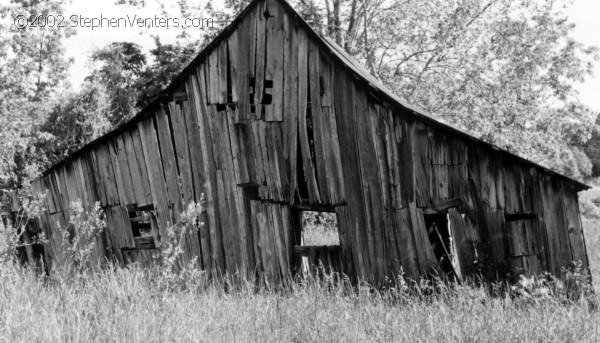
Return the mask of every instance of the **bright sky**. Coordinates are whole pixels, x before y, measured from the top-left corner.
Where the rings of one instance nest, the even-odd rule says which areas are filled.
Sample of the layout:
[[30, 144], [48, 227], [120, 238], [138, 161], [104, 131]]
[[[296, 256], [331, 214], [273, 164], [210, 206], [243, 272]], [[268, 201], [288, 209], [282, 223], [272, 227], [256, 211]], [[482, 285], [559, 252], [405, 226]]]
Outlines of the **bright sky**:
[[[74, 64], [71, 70], [71, 82], [77, 89], [87, 74], [86, 62], [90, 51], [95, 47], [101, 47], [112, 42], [123, 41], [135, 42], [147, 50], [155, 45], [150, 35], [140, 35], [140, 29], [132, 27], [108, 28], [104, 27], [95, 29], [87, 28], [78, 28], [77, 33], [66, 41], [66, 52], [68, 56], [74, 58]], [[115, 0], [73, 0], [72, 4], [66, 9], [65, 17], [75, 14], [83, 17], [96, 18], [101, 16], [109, 18], [123, 18], [123, 20], [131, 20], [135, 17], [152, 17], [161, 12], [156, 8], [146, 8], [142, 10], [121, 6], [114, 5]], [[567, 10], [571, 22], [575, 23], [574, 38], [588, 45], [600, 46], [600, 0], [576, 0], [571, 8]], [[600, 112], [600, 62], [596, 62], [594, 77], [588, 79], [584, 84], [578, 85], [582, 102], [590, 107], [596, 112]], [[151, 33], [160, 36], [162, 43], [168, 43], [173, 42], [177, 32], [173, 30], [155, 28]]]
[[[571, 22], [576, 24], [574, 31], [574, 37], [578, 40], [588, 45], [593, 45], [600, 47], [600, 0], [576, 0], [571, 8], [567, 12]], [[581, 101], [586, 104], [596, 112], [600, 112], [600, 62], [596, 62], [595, 67], [595, 75], [583, 84], [579, 86], [580, 96]]]
[[[66, 8], [65, 18], [69, 18], [73, 15], [85, 18], [98, 18], [102, 17], [121, 20], [118, 27], [90, 28], [88, 24], [83, 23], [88, 27], [78, 27], [76, 35], [70, 37], [65, 43], [67, 57], [74, 58], [74, 63], [71, 68], [71, 82], [76, 89], [88, 74], [87, 61], [90, 53], [93, 49], [102, 47], [113, 42], [135, 42], [147, 50], [154, 48], [154, 41], [149, 34], [140, 34], [141, 30], [135, 23], [132, 28], [131, 22], [135, 22], [137, 18], [152, 18], [160, 13], [159, 9], [155, 7], [140, 9], [128, 6], [115, 6], [115, 0], [72, 0], [72, 4]], [[156, 28], [148, 32], [161, 38], [161, 42], [166, 44], [174, 42], [177, 33], [175, 29]], [[153, 4], [152, 0], [147, 2]]]

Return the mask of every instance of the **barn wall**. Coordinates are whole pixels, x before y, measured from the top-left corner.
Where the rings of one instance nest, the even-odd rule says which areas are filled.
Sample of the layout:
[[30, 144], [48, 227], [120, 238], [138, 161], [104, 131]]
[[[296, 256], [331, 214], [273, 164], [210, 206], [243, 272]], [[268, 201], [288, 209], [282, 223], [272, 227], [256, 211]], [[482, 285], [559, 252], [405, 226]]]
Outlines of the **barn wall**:
[[[399, 107], [380, 100], [301, 25], [298, 20], [291, 17], [278, 1], [263, 1], [240, 22], [239, 27], [200, 62], [168, 100], [156, 112], [35, 181], [37, 190], [49, 190], [48, 211], [40, 220], [49, 240], [48, 258], [60, 248], [56, 228], [69, 220], [69, 203], [79, 198], [88, 209], [99, 200], [108, 215], [108, 228], [98, 242], [93, 256], [114, 258], [122, 264], [149, 254], [131, 252], [136, 248], [128, 217], [128, 208], [154, 205], [158, 235], [165, 236], [167, 226], [178, 222], [180, 213], [190, 201], [206, 200], [205, 224], [185, 237], [186, 260], [198, 257], [198, 265], [212, 274], [219, 272], [253, 271], [274, 280], [289, 276], [294, 263], [296, 208], [330, 208], [336, 211], [340, 232], [340, 270], [362, 278], [381, 280], [402, 270], [411, 277], [433, 270], [437, 264], [424, 221], [424, 213], [447, 212], [464, 274], [474, 271], [473, 261], [485, 257], [490, 264], [530, 273], [545, 270], [557, 273], [574, 259], [586, 260], [575, 187], [570, 183], [507, 157], [507, 155], [428, 124]], [[527, 218], [507, 222], [506, 214]]]

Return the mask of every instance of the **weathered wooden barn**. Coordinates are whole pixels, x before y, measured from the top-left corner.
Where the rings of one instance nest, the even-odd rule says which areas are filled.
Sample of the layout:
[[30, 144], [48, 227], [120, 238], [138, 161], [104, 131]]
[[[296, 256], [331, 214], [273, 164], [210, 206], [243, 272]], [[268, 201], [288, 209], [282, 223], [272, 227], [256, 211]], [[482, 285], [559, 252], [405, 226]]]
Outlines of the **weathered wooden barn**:
[[[557, 274], [576, 260], [588, 264], [576, 193], [587, 186], [493, 146], [438, 121], [397, 98], [335, 44], [312, 30], [284, 0], [256, 0], [189, 64], [156, 101], [126, 123], [51, 168], [32, 184], [36, 191], [48, 190], [47, 211], [39, 221], [49, 240], [44, 253], [50, 264], [58, 246], [57, 226], [66, 226], [70, 202], [79, 198], [87, 208], [100, 201], [107, 214], [107, 228], [97, 242], [94, 258], [113, 259], [124, 265], [136, 261], [148, 263], [170, 224], [177, 223], [187, 202], [205, 200], [204, 225], [184, 237], [185, 259], [198, 257], [197, 264], [209, 274], [244, 271], [276, 281], [296, 273], [303, 257], [354, 277], [378, 282], [403, 270], [410, 278], [435, 270], [459, 276], [480, 272], [501, 276], [547, 272]], [[340, 236], [339, 246], [307, 246], [301, 241], [302, 211], [335, 212]], [[138, 216], [143, 210], [153, 214], [145, 219]]]

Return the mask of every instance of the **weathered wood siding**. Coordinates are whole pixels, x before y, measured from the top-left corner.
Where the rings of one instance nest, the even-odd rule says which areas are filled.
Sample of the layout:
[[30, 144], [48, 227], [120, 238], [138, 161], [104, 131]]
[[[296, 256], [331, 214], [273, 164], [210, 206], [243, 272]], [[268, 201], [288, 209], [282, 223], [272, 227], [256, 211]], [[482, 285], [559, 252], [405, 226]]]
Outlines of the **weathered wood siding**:
[[[87, 209], [100, 200], [108, 216], [108, 227], [97, 244], [95, 256], [114, 258], [122, 263], [138, 258], [145, 261], [144, 253], [135, 253], [126, 207], [153, 205], [157, 212], [158, 232], [163, 236], [168, 225], [178, 222], [180, 212], [188, 202], [206, 200], [205, 225], [190, 234], [184, 242], [187, 260], [198, 256], [198, 265], [209, 273], [251, 271], [275, 280], [291, 275], [296, 240], [292, 220], [296, 206], [334, 208], [339, 222], [340, 244], [338, 268], [357, 277], [381, 280], [402, 270], [410, 276], [417, 276], [438, 266], [423, 219], [425, 211], [448, 210], [463, 274], [469, 272], [477, 256], [530, 274], [546, 270], [557, 273], [574, 260], [587, 262], [579, 218], [576, 189], [568, 180], [558, 177], [413, 115], [409, 109], [381, 100], [372, 89], [321, 42], [280, 1], [262, 1], [238, 23], [237, 29], [205, 56], [154, 113], [134, 122], [36, 180], [35, 189], [48, 190], [47, 213], [39, 220], [49, 238], [48, 257], [58, 248], [56, 227], [69, 219], [68, 203], [79, 198]], [[506, 214], [529, 215], [528, 219], [506, 221]]]

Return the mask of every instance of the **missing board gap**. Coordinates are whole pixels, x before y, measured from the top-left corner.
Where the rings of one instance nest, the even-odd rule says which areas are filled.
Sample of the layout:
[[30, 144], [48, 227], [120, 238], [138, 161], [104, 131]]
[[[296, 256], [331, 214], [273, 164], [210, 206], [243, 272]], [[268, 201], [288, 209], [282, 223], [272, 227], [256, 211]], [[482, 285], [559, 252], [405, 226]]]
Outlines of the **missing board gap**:
[[263, 99], [262, 104], [267, 105], [272, 104], [272, 98], [273, 98], [272, 94], [265, 93], [263, 96]]
[[324, 80], [322, 76], [319, 76], [319, 93], [321, 97], [323, 97], [325, 93], [325, 84]]
[[534, 213], [505, 213], [504, 215], [505, 219], [505, 222], [511, 222], [525, 220], [533, 220], [537, 218], [537, 215]]
[[274, 84], [272, 80], [265, 79], [263, 85], [264, 83], [264, 86], [262, 100], [261, 104], [266, 105], [272, 104], [273, 99], [273, 95], [270, 93], [266, 91], [271, 90], [272, 90]]
[[229, 104], [233, 103], [233, 84], [231, 66], [231, 60], [230, 53], [229, 44], [227, 44], [227, 60], [226, 58], [227, 64], [227, 72], [226, 79], [227, 77], [226, 98], [226, 102]]

